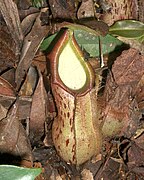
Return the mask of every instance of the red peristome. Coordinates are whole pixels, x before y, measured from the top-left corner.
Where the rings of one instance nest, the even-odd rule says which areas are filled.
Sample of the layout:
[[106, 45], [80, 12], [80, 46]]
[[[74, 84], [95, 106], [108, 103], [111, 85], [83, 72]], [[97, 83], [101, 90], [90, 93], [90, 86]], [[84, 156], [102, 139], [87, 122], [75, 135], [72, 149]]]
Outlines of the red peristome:
[[62, 81], [61, 83], [60, 81], [59, 83], [60, 79], [58, 72], [58, 60], [60, 52], [64, 45], [68, 42], [69, 38], [69, 34], [68, 31], [65, 30], [60, 37], [57, 42], [54, 46], [52, 50], [48, 55], [48, 59], [50, 60], [50, 67], [51, 73], [52, 83], [57, 84], [61, 86]]
[[52, 50], [48, 55], [48, 59], [50, 60], [50, 64], [51, 74], [52, 82], [50, 83], [56, 84], [66, 91], [74, 96], [83, 96], [91, 90], [94, 86], [95, 77], [93, 68], [91, 66], [88, 62], [84, 62], [89, 76], [87, 80], [88, 82], [82, 89], [78, 90], [72, 90], [67, 87], [61, 80], [58, 73], [58, 64], [59, 56], [62, 51], [62, 50], [69, 40], [70, 40], [72, 44], [76, 51], [76, 53], [78, 53], [80, 57], [84, 58], [83, 54], [78, 44], [75, 39], [73, 33], [71, 36], [72, 31], [71, 33], [70, 30], [66, 29], [67, 30], [63, 30], [60, 37], [57, 42], [54, 46]]

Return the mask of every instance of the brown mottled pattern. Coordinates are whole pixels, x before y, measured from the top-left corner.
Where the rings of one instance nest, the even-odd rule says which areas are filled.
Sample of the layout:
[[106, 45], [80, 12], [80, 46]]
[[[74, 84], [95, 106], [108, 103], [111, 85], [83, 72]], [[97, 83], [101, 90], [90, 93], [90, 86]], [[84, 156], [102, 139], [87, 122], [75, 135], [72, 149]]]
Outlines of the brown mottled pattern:
[[75, 120], [75, 134], [77, 138], [76, 139], [76, 150], [77, 164], [80, 164], [86, 161], [99, 152], [101, 145], [101, 135], [99, 129], [97, 114], [97, 106], [95, 102], [96, 102], [96, 96], [95, 91], [93, 91], [91, 92], [86, 94], [85, 96], [79, 97], [76, 98]]
[[138, 9], [139, 17], [139, 21], [144, 22], [144, 0], [138, 0]]
[[53, 131], [52, 129], [53, 136], [53, 140], [56, 148], [59, 154], [65, 161], [74, 163], [75, 164], [76, 164], [75, 151], [75, 149], [73, 149], [75, 146], [75, 139], [74, 120], [74, 97], [63, 89], [57, 85], [53, 84], [52, 83], [52, 87], [53, 95], [54, 95], [57, 108], [58, 114], [54, 121], [53, 126]]
[[52, 84], [52, 89], [55, 100], [57, 107], [58, 114], [54, 121], [52, 133], [53, 133], [53, 140], [58, 153], [64, 160], [73, 164], [77, 164], [78, 165], [83, 163], [91, 158], [91, 157], [99, 152], [101, 145], [101, 135], [99, 130], [99, 126], [97, 122], [97, 115], [95, 91], [88, 93], [84, 96], [79, 97], [75, 97], [70, 94], [56, 84]]
[[111, 25], [118, 20], [127, 19], [138, 19], [138, 4], [137, 0], [109, 0], [109, 5], [110, 3], [112, 7], [110, 12], [105, 13], [100, 19], [101, 19], [105, 22], [110, 26]]

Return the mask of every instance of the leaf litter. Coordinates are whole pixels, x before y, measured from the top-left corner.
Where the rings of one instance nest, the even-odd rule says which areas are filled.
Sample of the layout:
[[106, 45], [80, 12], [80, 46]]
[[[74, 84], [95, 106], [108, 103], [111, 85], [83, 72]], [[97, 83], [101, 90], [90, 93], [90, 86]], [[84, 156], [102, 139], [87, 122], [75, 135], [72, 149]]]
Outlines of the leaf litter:
[[[1, 1], [2, 5], [0, 9], [2, 13], [0, 36], [1, 44], [0, 53], [1, 57], [0, 74], [0, 140], [0, 164], [15, 164], [30, 167], [43, 167], [44, 170], [39, 179], [102, 179], [142, 179], [144, 170], [144, 86], [144, 56], [137, 50], [131, 48], [122, 52], [115, 60], [111, 68], [102, 71], [101, 75], [107, 70], [107, 74], [103, 92], [98, 95], [100, 111], [100, 120], [103, 124], [104, 137], [102, 150], [100, 154], [77, 168], [74, 165], [68, 164], [61, 159], [56, 152], [52, 142], [51, 131], [53, 119], [56, 115], [56, 110], [55, 103], [52, 96], [50, 88], [49, 72], [49, 66], [46, 61], [45, 54], [38, 49], [43, 39], [49, 34], [59, 30], [53, 28], [60, 26], [59, 22], [54, 25], [48, 24], [43, 13], [45, 13], [47, 19], [50, 19], [47, 4], [43, 8], [39, 10], [35, 8], [27, 12], [32, 5], [29, 1], [18, 1], [16, 5], [12, 0], [8, 2]], [[50, 7], [54, 18], [62, 19], [73, 19], [76, 15], [78, 6], [75, 7], [72, 0], [67, 5], [66, 1], [55, 1], [51, 0]], [[79, 19], [95, 12], [90, 12], [86, 2], [83, 0], [78, 13]], [[14, 18], [12, 14], [13, 7], [15, 10]], [[106, 65], [110, 60], [108, 54]], [[5, 11], [5, 8], [8, 8], [12, 11]], [[46, 21], [46, 25], [41, 25]], [[84, 15], [83, 10], [87, 11]], [[8, 3], [13, 5], [9, 7]]]

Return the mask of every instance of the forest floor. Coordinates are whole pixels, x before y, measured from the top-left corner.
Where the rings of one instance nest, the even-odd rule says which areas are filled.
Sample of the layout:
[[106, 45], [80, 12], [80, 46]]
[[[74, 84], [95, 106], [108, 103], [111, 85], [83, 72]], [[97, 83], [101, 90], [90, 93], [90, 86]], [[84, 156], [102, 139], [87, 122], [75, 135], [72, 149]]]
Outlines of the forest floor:
[[[42, 167], [43, 173], [36, 179], [59, 180], [66, 180], [70, 179], [83, 180], [97, 180], [102, 179], [106, 180], [131, 179], [144, 179], [144, 55], [137, 49], [127, 46], [115, 53], [110, 53], [104, 56], [105, 67], [98, 70], [102, 79], [101, 87], [102, 91], [98, 95], [98, 104], [102, 107], [103, 113], [102, 117], [104, 122], [109, 117], [116, 119], [123, 119], [123, 124], [119, 133], [110, 137], [103, 138], [102, 148], [99, 154], [93, 157], [88, 161], [81, 165], [77, 166], [65, 162], [58, 154], [54, 146], [52, 139], [52, 126], [54, 118], [57, 114], [56, 108], [51, 91], [49, 73], [49, 66], [46, 55], [39, 47], [45, 37], [59, 31], [62, 22], [67, 19], [71, 22], [77, 15], [79, 19], [86, 13], [91, 14], [91, 8], [82, 0], [83, 4], [77, 12], [73, 1], [59, 1], [49, 0], [50, 10], [47, 3], [44, 2], [41, 8], [32, 7], [31, 2], [26, 0], [17, 2], [17, 4], [11, 0], [6, 0], [1, 7], [0, 22], [0, 117], [0, 164], [9, 164], [27, 167]], [[96, 71], [97, 69], [97, 61], [91, 64]], [[59, 19], [60, 23], [54, 20]], [[93, 24], [89, 27], [93, 28]]]

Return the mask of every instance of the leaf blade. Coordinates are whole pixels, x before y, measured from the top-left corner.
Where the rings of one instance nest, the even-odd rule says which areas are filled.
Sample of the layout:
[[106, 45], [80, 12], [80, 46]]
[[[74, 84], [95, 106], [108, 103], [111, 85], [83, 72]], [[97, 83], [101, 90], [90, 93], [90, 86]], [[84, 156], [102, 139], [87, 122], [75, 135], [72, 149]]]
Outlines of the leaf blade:
[[34, 180], [36, 176], [38, 176], [41, 172], [42, 171], [41, 168], [27, 168], [19, 167], [11, 165], [0, 165], [0, 180], [13, 180], [11, 179], [20, 180]]
[[140, 22], [141, 21], [129, 20], [121, 20], [123, 21], [118, 21], [113, 25], [109, 28], [109, 33], [113, 35], [125, 37], [130, 38], [138, 38], [144, 35], [144, 23]]
[[[98, 57], [99, 55], [99, 36], [90, 32], [85, 31], [85, 30], [80, 29], [74, 30], [74, 35], [76, 39], [77, 42], [81, 48], [86, 50], [90, 55], [92, 57]], [[102, 53], [105, 54], [113, 52], [117, 46], [121, 46], [123, 43], [123, 42], [112, 36], [108, 34], [105, 36], [100, 36], [102, 43]], [[41, 49], [44, 51], [47, 51], [49, 49], [52, 42], [55, 38], [58, 33], [55, 34], [48, 37], [43, 41], [41, 45]]]
[[107, 54], [113, 52], [117, 46], [121, 46], [123, 43], [123, 42], [112, 36], [108, 34], [107, 35], [103, 37], [104, 36], [97, 36], [93, 34], [89, 33], [85, 31], [74, 30], [76, 31], [74, 31], [75, 37], [79, 45], [89, 53], [91, 57], [98, 57], [100, 55], [99, 42], [99, 37], [100, 37], [102, 48], [102, 54]]

